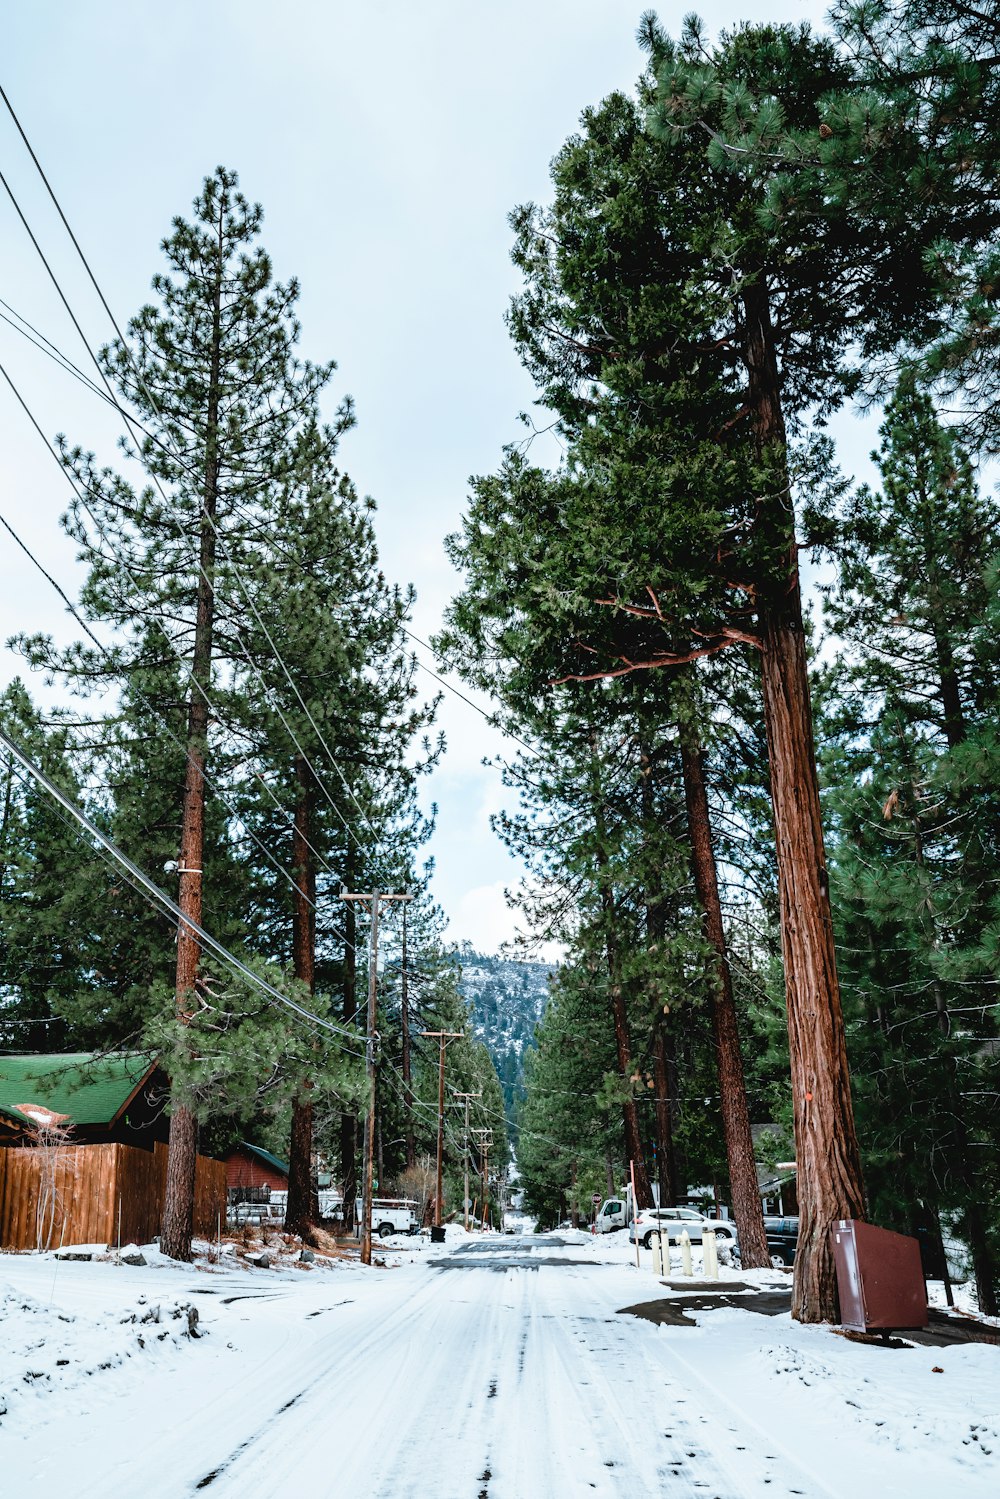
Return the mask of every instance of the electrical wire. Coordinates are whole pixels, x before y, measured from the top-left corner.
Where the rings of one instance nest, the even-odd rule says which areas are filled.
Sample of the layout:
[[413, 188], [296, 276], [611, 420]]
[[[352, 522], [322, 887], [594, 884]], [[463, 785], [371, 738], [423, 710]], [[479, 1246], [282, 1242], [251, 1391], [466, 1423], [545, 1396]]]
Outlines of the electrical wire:
[[[151, 441], [163, 450], [168, 451], [160, 438], [149, 428], [97, 385], [57, 346], [7, 302], [0, 298], [0, 304], [11, 316], [0, 313], [0, 319], [119, 414], [124, 420], [129, 421]], [[415, 664], [446, 690], [473, 710], [503, 737], [520, 746], [533, 758], [540, 758], [540, 752], [516, 733], [499, 725], [494, 716], [456, 687], [445, 677], [414, 655]], [[409, 628], [396, 619], [395, 624], [401, 633], [436, 659], [433, 647]], [[393, 618], [387, 611], [379, 611], [386, 620]]]
[[[268, 861], [308, 903], [314, 911], [318, 909], [315, 902], [302, 890], [292, 874], [272, 853], [227, 799], [217, 783], [202, 769], [200, 773], [206, 784]], [[90, 628], [57, 582], [48, 572], [0, 511], [0, 523], [40, 573], [52, 586], [63, 600], [69, 612], [103, 656], [108, 657], [108, 650]], [[187, 762], [191, 764], [191, 755], [186, 746], [165, 721], [161, 726], [164, 734], [184, 755]], [[264, 782], [265, 789], [281, 811], [286, 811]], [[147, 694], [141, 693], [142, 698], [155, 710], [155, 706]], [[0, 362], [0, 371], [11, 384], [7, 371]], [[333, 875], [333, 869], [324, 861], [325, 868]], [[314, 855], [321, 858], [313, 848]]]
[[[102, 540], [110, 547], [107, 537], [68, 471], [64, 466], [4, 364], [0, 360], [0, 371], [27, 416], [29, 421], [92, 520]], [[82, 618], [63, 591], [5, 519], [0, 515], [0, 521], [36, 567], [58, 592], [73, 617], [106, 659], [109, 651]], [[206, 771], [201, 770], [201, 776], [275, 867], [279, 868], [294, 888], [299, 888], [293, 877], [274, 857], [227, 801]], [[181, 652], [158, 616], [150, 616], [162, 637], [182, 667], [185, 663]], [[189, 674], [188, 681], [199, 693], [210, 711], [221, 717], [220, 711], [206, 691], [193, 675]], [[305, 836], [306, 846], [328, 874], [337, 875], [331, 865]], [[164, 722], [163, 731], [183, 752], [186, 760], [190, 762], [190, 751]], [[262, 776], [258, 781], [276, 807], [287, 817], [287, 812]], [[113, 554], [129, 575], [135, 585], [135, 577], [112, 547]], [[147, 694], [142, 696], [156, 712], [155, 706]]]
[[24, 770], [80, 824], [121, 866], [142, 888], [153, 904], [185, 926], [208, 948], [238, 973], [280, 1004], [308, 1022], [339, 1036], [357, 1041], [357, 1032], [320, 1016], [300, 1005], [255, 973], [234, 954], [189, 916], [163, 891], [100, 829], [75, 801], [58, 787], [30, 758], [4, 730], [0, 728], [0, 742]]
[[[327, 755], [376, 840], [377, 845], [381, 847], [381, 841], [333, 757], [257, 609], [255, 602], [229, 552], [214, 519], [202, 504], [201, 513], [210, 526], [223, 555], [237, 580], [244, 597], [265, 635], [277, 661], [297, 696]], [[134, 443], [136, 430], [144, 430], [134, 417], [118, 404], [108, 378], [92, 349], [53, 270], [32, 230], [8, 182], [0, 170], [0, 181], [7, 193], [38, 255], [106, 389], [110, 403], [120, 412]], [[149, 390], [129, 346], [125, 341], [84, 255], [53, 192], [4, 91], [0, 88], [0, 92], [25, 143], [95, 288], [107, 312], [124, 351], [137, 376], [141, 388], [155, 411], [162, 417], [159, 407]], [[340, 811], [325, 784], [277, 703], [272, 703], [275, 710], [337, 817], [341, 820], [349, 837], [353, 837], [359, 848], [364, 852], [364, 846]], [[262, 673], [235, 626], [234, 632], [245, 652], [251, 669], [257, 677], [267, 696], [268, 689]], [[92, 510], [84, 502], [84, 507], [105, 543], [135, 583], [134, 576], [108, 541]], [[155, 472], [151, 476], [168, 512], [172, 514], [170, 502]], [[194, 472], [184, 460], [177, 449], [176, 443], [172, 443], [174, 459], [182, 469], [190, 474]], [[212, 587], [212, 583], [199, 559], [197, 570], [201, 577]], [[185, 540], [178, 522], [175, 527], [180, 540]], [[193, 671], [189, 679], [194, 683]], [[164, 444], [155, 439], [161, 448]]]

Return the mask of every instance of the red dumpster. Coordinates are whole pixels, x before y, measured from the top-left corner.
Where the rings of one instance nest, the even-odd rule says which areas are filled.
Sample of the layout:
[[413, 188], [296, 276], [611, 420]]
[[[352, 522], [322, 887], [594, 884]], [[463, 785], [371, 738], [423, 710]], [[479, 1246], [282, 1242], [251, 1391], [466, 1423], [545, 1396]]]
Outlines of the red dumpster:
[[926, 1326], [928, 1321], [927, 1300], [918, 1241], [914, 1238], [882, 1229], [858, 1220], [840, 1220], [831, 1227], [831, 1242], [836, 1268], [842, 1325], [861, 1330], [912, 1329]]

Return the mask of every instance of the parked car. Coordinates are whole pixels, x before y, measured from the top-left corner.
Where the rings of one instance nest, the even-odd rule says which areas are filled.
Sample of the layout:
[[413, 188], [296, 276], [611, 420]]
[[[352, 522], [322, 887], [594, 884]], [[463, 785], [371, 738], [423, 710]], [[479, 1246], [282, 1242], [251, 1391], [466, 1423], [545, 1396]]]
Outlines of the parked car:
[[737, 1248], [738, 1242], [736, 1229], [731, 1220], [710, 1218], [693, 1209], [669, 1207], [661, 1209], [641, 1209], [629, 1226], [629, 1239], [633, 1242], [639, 1241], [644, 1248], [650, 1248], [654, 1237], [660, 1232], [672, 1243], [677, 1244], [685, 1230], [692, 1244], [701, 1244], [704, 1230], [710, 1228], [716, 1230], [716, 1243], [720, 1250]]
[[772, 1265], [776, 1268], [791, 1266], [794, 1262], [798, 1233], [799, 1221], [797, 1217], [782, 1218], [765, 1216], [764, 1223], [768, 1247]]

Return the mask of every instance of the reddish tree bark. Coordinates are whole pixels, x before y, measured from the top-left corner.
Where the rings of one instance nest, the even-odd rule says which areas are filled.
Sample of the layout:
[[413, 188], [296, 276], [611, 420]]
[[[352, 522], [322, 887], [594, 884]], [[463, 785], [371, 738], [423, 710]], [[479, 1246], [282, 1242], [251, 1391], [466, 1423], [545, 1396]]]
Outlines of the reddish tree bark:
[[[304, 757], [300, 754], [295, 757], [297, 796], [293, 829], [293, 960], [295, 976], [313, 993], [315, 985], [315, 870], [310, 843], [312, 799], [312, 777]], [[312, 1156], [313, 1142], [313, 1108], [310, 1096], [312, 1083], [306, 1079], [293, 1102], [290, 1140], [288, 1193], [284, 1226], [286, 1232], [308, 1237], [318, 1217], [318, 1204], [313, 1186]]]
[[758, 604], [764, 704], [775, 834], [798, 1177], [799, 1233], [793, 1288], [793, 1316], [805, 1322], [837, 1320], [838, 1308], [829, 1230], [837, 1219], [865, 1216], [864, 1190], [853, 1113], [842, 1010], [836, 966], [821, 815], [792, 506], [788, 480], [786, 439], [766, 285], [760, 272], [746, 282], [743, 293], [750, 415], [761, 464], [756, 536], [770, 573], [759, 584]]
[[[672, 1102], [670, 1094], [671, 1077], [665, 1031], [667, 1023], [662, 996], [657, 989], [652, 996], [655, 1007], [652, 1039], [657, 1180], [660, 1206], [676, 1205], [679, 1190], [677, 1164], [674, 1147]], [[658, 861], [650, 848], [647, 852], [645, 876], [646, 889], [645, 902], [647, 944], [651, 954], [662, 939], [666, 928], [666, 914]], [[656, 773], [653, 758], [645, 744], [640, 745], [641, 775], [640, 779], [642, 820], [646, 830], [652, 829], [656, 815], [655, 791]]]
[[703, 753], [688, 731], [681, 731], [681, 755], [694, 884], [703, 915], [704, 932], [712, 951], [712, 972], [709, 985], [709, 1003], [720, 1091], [720, 1104], [733, 1204], [742, 1264], [748, 1268], [763, 1268], [770, 1264], [754, 1158], [754, 1151], [731, 976], [720, 898], [705, 779]]
[[[633, 1072], [630, 1038], [624, 992], [620, 979], [620, 965], [615, 941], [610, 935], [607, 940], [607, 954], [611, 987], [612, 1010], [619, 1070], [624, 1081], [629, 1083]], [[636, 1205], [641, 1208], [653, 1206], [653, 1197], [650, 1187], [635, 1100], [630, 1095], [623, 1103], [624, 1141], [627, 1161], [634, 1163]]]
[[[199, 542], [199, 564], [187, 739], [187, 754], [182, 814], [178, 902], [183, 915], [202, 925], [205, 800], [206, 788], [204, 776], [207, 757], [210, 689], [214, 626], [216, 540], [215, 519], [218, 498], [219, 450], [218, 442], [221, 350], [222, 246], [220, 221], [218, 258], [215, 273], [209, 382], [206, 412], [205, 467]], [[198, 1128], [194, 1113], [183, 1103], [172, 1105], [160, 1243], [161, 1251], [176, 1260], [191, 1261]], [[190, 1023], [201, 953], [199, 940], [192, 928], [181, 921], [178, 928], [175, 998], [176, 1017], [183, 1026]]]
[[[614, 1032], [619, 1071], [624, 1083], [630, 1086], [633, 1070], [630, 1033], [617, 934], [617, 916], [615, 896], [608, 874], [608, 863], [604, 845], [606, 834], [603, 809], [600, 799], [600, 780], [595, 757], [593, 783], [595, 794], [594, 810], [597, 844], [595, 858], [601, 902], [605, 917], [605, 945]], [[623, 1102], [623, 1119], [626, 1162], [634, 1162], [636, 1206], [649, 1208], [653, 1203], [635, 1101], [630, 1092]]]
[[[353, 1112], [343, 1111], [340, 1122], [340, 1144], [344, 1224], [346, 1232], [353, 1232], [356, 1223], [357, 1175], [357, 1117]], [[356, 990], [357, 977], [356, 946], [357, 928], [355, 902], [344, 901], [345, 933], [343, 979], [343, 1015], [346, 1022], [352, 1025], [356, 1022], [357, 999]], [[354, 888], [354, 866], [349, 850], [345, 877], [349, 889]]]
[[658, 1176], [661, 1206], [676, 1205], [679, 1193], [677, 1162], [675, 1154], [671, 1110], [670, 1075], [664, 1017], [660, 1016], [655, 1029], [653, 1056], [654, 1072]]

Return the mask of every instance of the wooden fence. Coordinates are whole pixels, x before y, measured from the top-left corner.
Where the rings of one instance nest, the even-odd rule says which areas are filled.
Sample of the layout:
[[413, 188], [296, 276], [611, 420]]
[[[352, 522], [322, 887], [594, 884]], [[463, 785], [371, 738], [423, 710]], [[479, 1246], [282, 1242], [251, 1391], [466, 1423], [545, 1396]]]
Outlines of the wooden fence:
[[[16, 1250], [55, 1248], [62, 1244], [148, 1242], [159, 1233], [166, 1174], [166, 1146], [158, 1142], [151, 1152], [116, 1143], [53, 1147], [19, 1146], [0, 1149], [0, 1248]], [[196, 1163], [194, 1233], [214, 1238], [219, 1217], [226, 1216], [226, 1164], [198, 1155]]]

